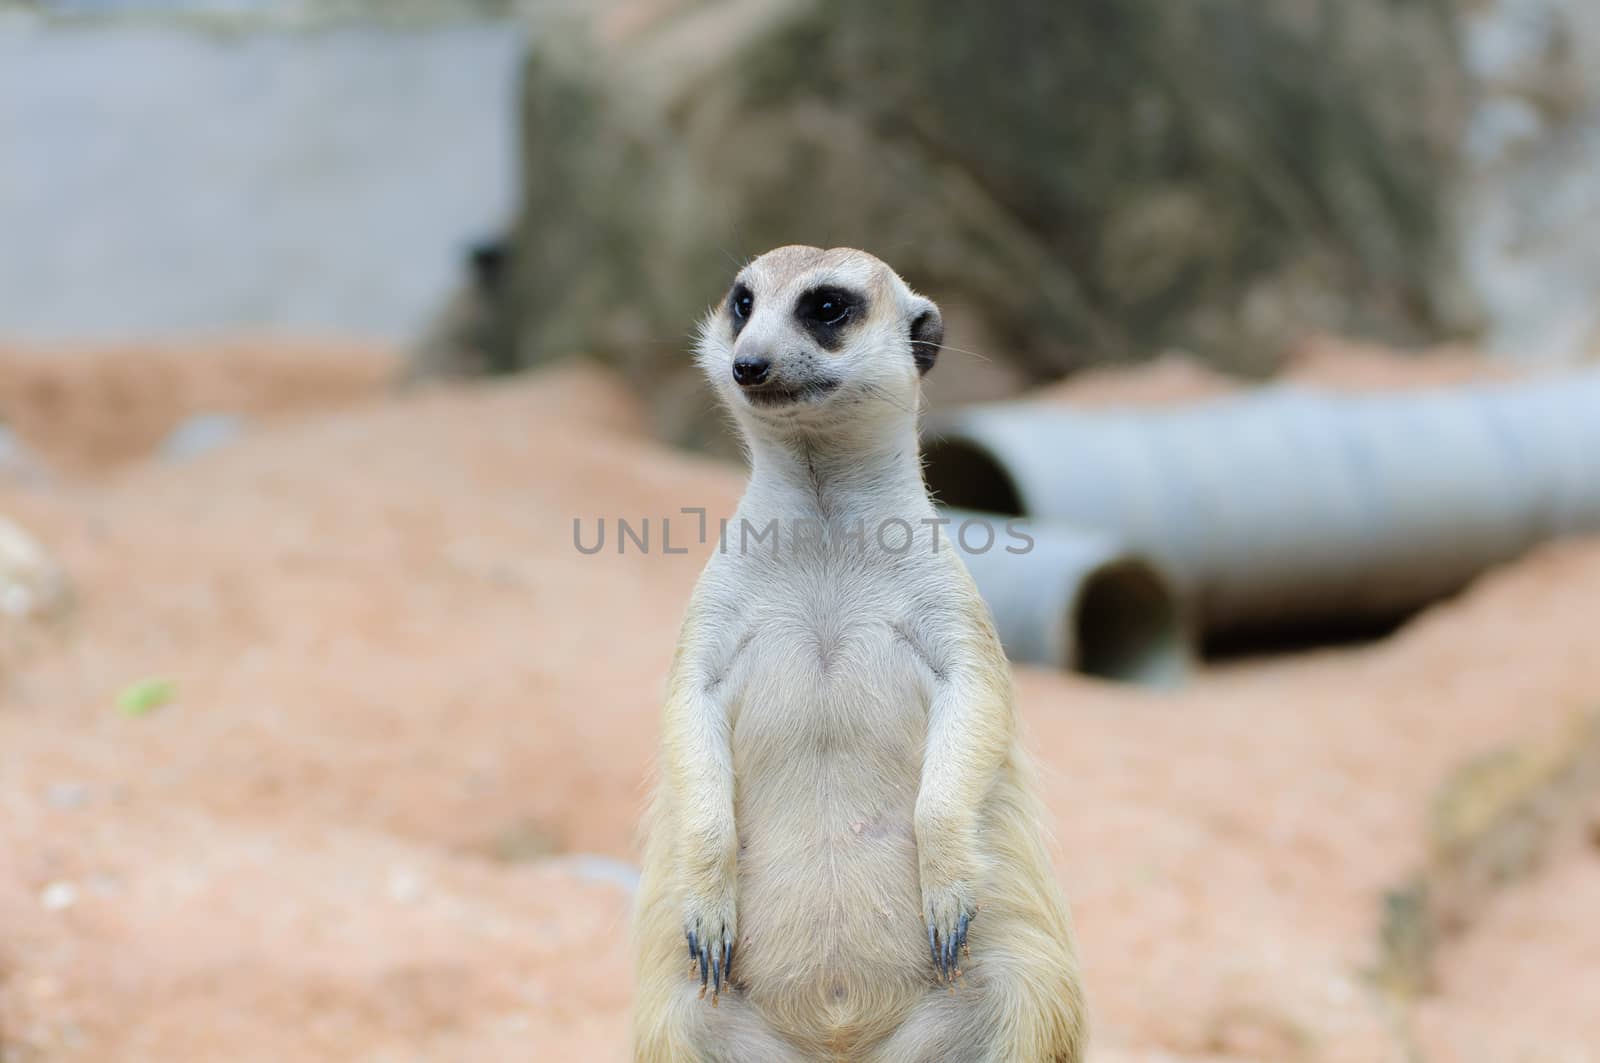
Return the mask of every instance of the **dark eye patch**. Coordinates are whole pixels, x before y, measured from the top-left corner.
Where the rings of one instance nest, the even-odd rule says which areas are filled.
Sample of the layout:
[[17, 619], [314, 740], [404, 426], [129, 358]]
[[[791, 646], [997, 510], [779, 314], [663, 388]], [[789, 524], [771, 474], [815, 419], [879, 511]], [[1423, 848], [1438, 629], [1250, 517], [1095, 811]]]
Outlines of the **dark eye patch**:
[[838, 287], [824, 286], [808, 290], [798, 298], [794, 312], [796, 320], [825, 350], [833, 351], [842, 345], [845, 330], [864, 315], [866, 308], [866, 299], [861, 293]]
[[748, 320], [753, 310], [753, 293], [744, 283], [736, 283], [730, 292], [728, 302], [733, 334], [737, 336]]

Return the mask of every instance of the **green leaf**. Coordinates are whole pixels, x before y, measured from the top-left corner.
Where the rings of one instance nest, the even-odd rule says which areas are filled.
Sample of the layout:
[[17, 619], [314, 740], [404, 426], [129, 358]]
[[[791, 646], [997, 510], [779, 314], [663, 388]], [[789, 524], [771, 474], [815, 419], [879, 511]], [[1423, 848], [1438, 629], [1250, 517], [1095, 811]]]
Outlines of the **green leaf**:
[[150, 678], [131, 683], [118, 694], [117, 703], [120, 712], [123, 716], [132, 718], [145, 716], [172, 701], [176, 693], [176, 686], [170, 679]]

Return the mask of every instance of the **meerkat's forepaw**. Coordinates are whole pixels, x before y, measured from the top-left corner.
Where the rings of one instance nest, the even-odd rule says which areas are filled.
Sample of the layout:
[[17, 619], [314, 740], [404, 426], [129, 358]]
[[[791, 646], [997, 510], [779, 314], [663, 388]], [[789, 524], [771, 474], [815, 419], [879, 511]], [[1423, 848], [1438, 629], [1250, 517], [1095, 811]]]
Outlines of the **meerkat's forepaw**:
[[967, 939], [971, 921], [976, 917], [977, 909], [967, 896], [966, 891], [958, 887], [948, 887], [925, 892], [924, 908], [930, 952], [937, 976], [946, 983], [953, 982], [961, 973], [960, 962], [963, 955], [970, 955]]
[[686, 907], [685, 932], [691, 963], [691, 973], [697, 971], [703, 998], [709, 987], [714, 1007], [724, 986], [731, 986], [731, 965], [736, 937], [736, 920], [735, 907], [731, 897], [699, 903], [693, 901]]

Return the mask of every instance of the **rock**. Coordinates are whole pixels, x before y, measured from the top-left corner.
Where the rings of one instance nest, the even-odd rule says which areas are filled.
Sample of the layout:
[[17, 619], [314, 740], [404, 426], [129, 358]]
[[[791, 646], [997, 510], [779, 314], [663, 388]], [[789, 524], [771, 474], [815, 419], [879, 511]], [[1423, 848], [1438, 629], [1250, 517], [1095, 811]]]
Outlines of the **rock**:
[[47, 618], [58, 614], [66, 608], [70, 598], [69, 583], [63, 570], [27, 532], [4, 517], [0, 517], [0, 615], [15, 620]]
[[1600, 713], [1579, 713], [1554, 733], [1483, 754], [1453, 771], [1436, 793], [1430, 813], [1427, 865], [1405, 885], [1386, 894], [1381, 924], [1377, 983], [1399, 998], [1413, 997], [1433, 988], [1440, 945], [1480, 920], [1493, 899], [1532, 875], [1566, 837], [1583, 836], [1591, 827], [1588, 817], [1600, 784]]
[[48, 911], [62, 911], [76, 904], [80, 894], [79, 887], [74, 883], [66, 881], [56, 881], [46, 886], [40, 896], [40, 903]]
[[34, 484], [48, 482], [49, 475], [47, 470], [9, 426], [0, 423], [0, 477], [15, 483]]
[[[778, 243], [852, 244], [878, 253], [934, 298], [975, 310], [974, 332], [1035, 383], [1079, 367], [1183, 348], [1232, 368], [1261, 369], [1309, 327], [1414, 339], [1454, 328], [1461, 302], [1446, 204], [1461, 122], [1459, 63], [1445, 1], [1264, 4], [1219, 0], [1176, 8], [1159, 0], [1106, 0], [1058, 6], [1011, 0], [981, 9], [949, 0], [861, 4], [838, 0], [711, 0], [601, 36], [542, 33], [524, 68], [522, 209], [512, 238], [503, 355], [508, 365], [535, 365], [581, 348], [621, 366], [647, 394], [669, 396], [688, 368], [689, 329], [743, 259]], [[685, 412], [667, 410], [666, 435], [692, 436]]]
[[580, 880], [617, 886], [630, 894], [636, 892], [641, 878], [641, 870], [638, 865], [606, 856], [586, 854], [574, 854], [546, 861], [546, 866], [563, 869], [570, 872]]
[[172, 429], [159, 446], [159, 454], [165, 459], [182, 460], [198, 456], [229, 443], [244, 432], [245, 421], [238, 414], [203, 412], [189, 415]]
[[89, 804], [93, 797], [93, 789], [86, 784], [78, 782], [64, 782], [51, 785], [45, 793], [46, 803], [52, 808], [64, 810], [77, 810]]
[[1559, 363], [1581, 360], [1600, 339], [1600, 194], [1593, 176], [1600, 165], [1600, 6], [1586, 0], [1481, 0], [1463, 18], [1465, 48], [1475, 103], [1470, 117], [1460, 202], [1463, 254], [1487, 322], [1480, 341], [1496, 353], [1529, 362]]

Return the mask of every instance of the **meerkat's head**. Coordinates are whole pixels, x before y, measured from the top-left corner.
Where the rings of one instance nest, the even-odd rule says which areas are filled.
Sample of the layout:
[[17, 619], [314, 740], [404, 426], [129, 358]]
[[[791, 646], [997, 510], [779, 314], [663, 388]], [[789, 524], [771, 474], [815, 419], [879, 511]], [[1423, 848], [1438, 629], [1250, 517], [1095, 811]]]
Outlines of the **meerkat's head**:
[[917, 294], [885, 263], [861, 250], [785, 246], [758, 257], [740, 270], [726, 298], [709, 312], [701, 326], [697, 360], [720, 397], [746, 427], [803, 430], [831, 427], [854, 418], [914, 417], [920, 393], [920, 376], [933, 367], [943, 338], [942, 318], [934, 302]]

